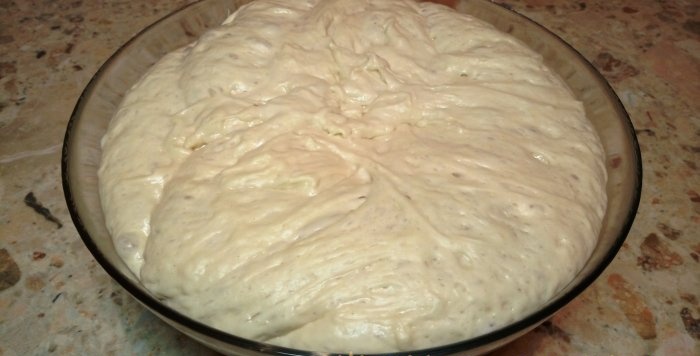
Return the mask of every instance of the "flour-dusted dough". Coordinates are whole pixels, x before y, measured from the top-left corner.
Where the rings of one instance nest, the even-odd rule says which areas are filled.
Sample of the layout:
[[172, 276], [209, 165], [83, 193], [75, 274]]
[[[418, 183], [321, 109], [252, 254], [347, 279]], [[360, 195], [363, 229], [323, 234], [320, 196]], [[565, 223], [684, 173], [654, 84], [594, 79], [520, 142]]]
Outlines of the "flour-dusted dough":
[[151, 291], [185, 314], [236, 335], [285, 346], [326, 351], [380, 352], [421, 348], [453, 342], [493, 330], [532, 312], [570, 281], [584, 263], [595, 245], [606, 203], [603, 151], [580, 103], [532, 50], [483, 22], [439, 5], [401, 0], [368, 0], [286, 1], [258, 0], [244, 7], [194, 43], [165, 56], [126, 95], [103, 140], [103, 159], [99, 174], [101, 195], [108, 226], [120, 255]]

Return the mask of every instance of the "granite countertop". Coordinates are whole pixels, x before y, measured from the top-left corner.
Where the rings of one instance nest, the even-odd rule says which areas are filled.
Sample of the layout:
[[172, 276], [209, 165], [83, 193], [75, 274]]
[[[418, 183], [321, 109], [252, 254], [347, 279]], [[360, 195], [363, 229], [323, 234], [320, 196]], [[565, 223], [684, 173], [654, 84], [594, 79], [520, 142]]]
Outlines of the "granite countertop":
[[[116, 49], [140, 29], [192, 0], [102, 1], [68, 0], [0, 0], [0, 355], [61, 354], [206, 354], [211, 353], [160, 321], [131, 298], [97, 264], [79, 238], [67, 211], [60, 180], [60, 150], [66, 125], [78, 97], [96, 70]], [[547, 322], [495, 355], [573, 354], [586, 355], [700, 355], [700, 101], [700, 3], [686, 0], [638, 1], [505, 0], [500, 3], [526, 15], [561, 36], [591, 61], [610, 82], [632, 118], [640, 143], [644, 165], [644, 183], [639, 212], [627, 240], [614, 262], [590, 288]]]

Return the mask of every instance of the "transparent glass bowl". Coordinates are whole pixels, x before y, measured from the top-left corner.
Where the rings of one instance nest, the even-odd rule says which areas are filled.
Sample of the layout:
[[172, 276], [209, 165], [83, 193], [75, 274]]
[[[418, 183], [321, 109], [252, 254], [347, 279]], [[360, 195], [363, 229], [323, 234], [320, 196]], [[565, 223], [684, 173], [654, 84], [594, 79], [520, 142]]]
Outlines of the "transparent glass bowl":
[[[66, 201], [75, 225], [85, 244], [109, 275], [142, 304], [175, 328], [219, 352], [243, 355], [313, 355], [319, 352], [288, 349], [241, 338], [213, 328], [190, 318], [163, 304], [142, 285], [117, 255], [106, 228], [98, 194], [97, 172], [101, 155], [100, 141], [112, 116], [125, 93], [149, 67], [165, 54], [194, 40], [207, 29], [219, 24], [238, 7], [249, 1], [221, 0], [205, 0], [183, 8], [148, 27], [120, 48], [97, 72], [82, 94], [67, 127], [62, 154], [62, 177]], [[484, 335], [456, 343], [423, 350], [395, 353], [391, 355], [429, 354], [434, 356], [453, 354], [469, 355], [484, 353], [499, 347], [533, 329], [577, 296], [597, 278], [618, 252], [631, 226], [639, 203], [642, 176], [640, 152], [632, 124], [618, 98], [600, 74], [575, 50], [555, 35], [523, 16], [487, 1], [480, 0], [456, 1], [456, 10], [471, 14], [520, 39], [543, 56], [547, 65], [558, 73], [569, 85], [577, 98], [583, 102], [588, 116], [600, 136], [606, 152], [609, 179], [607, 187], [609, 202], [597, 246], [587, 263], [573, 281], [537, 311], [516, 322]]]

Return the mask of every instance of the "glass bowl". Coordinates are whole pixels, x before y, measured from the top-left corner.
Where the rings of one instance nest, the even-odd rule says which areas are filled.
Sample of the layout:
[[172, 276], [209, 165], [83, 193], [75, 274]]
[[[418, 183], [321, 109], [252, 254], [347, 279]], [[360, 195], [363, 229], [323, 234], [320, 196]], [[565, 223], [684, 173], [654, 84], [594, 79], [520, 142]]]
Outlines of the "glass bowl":
[[[98, 194], [97, 172], [101, 155], [100, 141], [112, 116], [125, 93], [149, 67], [165, 54], [194, 40], [206, 30], [219, 24], [246, 1], [226, 0], [205, 0], [185, 7], [149, 26], [125, 44], [99, 69], [82, 94], [68, 124], [62, 152], [62, 174], [64, 193], [72, 219], [85, 244], [107, 273], [143, 305], [166, 322], [194, 339], [222, 353], [245, 355], [315, 355], [319, 352], [289, 349], [249, 340], [215, 329], [186, 316], [160, 302], [136, 278], [118, 256], [106, 228]], [[469, 355], [485, 353], [509, 342], [531, 330], [574, 299], [598, 277], [618, 252], [632, 224], [640, 198], [642, 174], [640, 153], [633, 127], [620, 101], [602, 76], [575, 50], [558, 37], [536, 23], [512, 11], [484, 0], [454, 1], [456, 10], [473, 15], [518, 38], [543, 56], [546, 64], [560, 75], [583, 103], [587, 114], [601, 138], [606, 154], [609, 180], [607, 184], [608, 204], [598, 242], [590, 258], [574, 280], [538, 310], [516, 322], [483, 335], [451, 344], [429, 349], [395, 353], [391, 355], [429, 354], [434, 356], [454, 354]]]

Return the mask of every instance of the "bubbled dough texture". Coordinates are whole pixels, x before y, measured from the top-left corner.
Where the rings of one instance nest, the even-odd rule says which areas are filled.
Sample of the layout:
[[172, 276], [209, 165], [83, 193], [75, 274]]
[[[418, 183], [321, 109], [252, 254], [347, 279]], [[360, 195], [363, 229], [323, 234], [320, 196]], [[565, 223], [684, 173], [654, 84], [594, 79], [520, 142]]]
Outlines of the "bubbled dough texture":
[[168, 304], [199, 320], [241, 336], [285, 346], [328, 351], [376, 352], [414, 349], [445, 344], [487, 332], [532, 312], [573, 278], [594, 247], [605, 207], [605, 177], [601, 146], [581, 107], [560, 79], [544, 66], [540, 57], [514, 39], [480, 21], [438, 5], [405, 1], [283, 1], [259, 0], [243, 8], [194, 43], [161, 59], [126, 96], [104, 139], [100, 186], [107, 223], [120, 255], [149, 289], [166, 299]]

